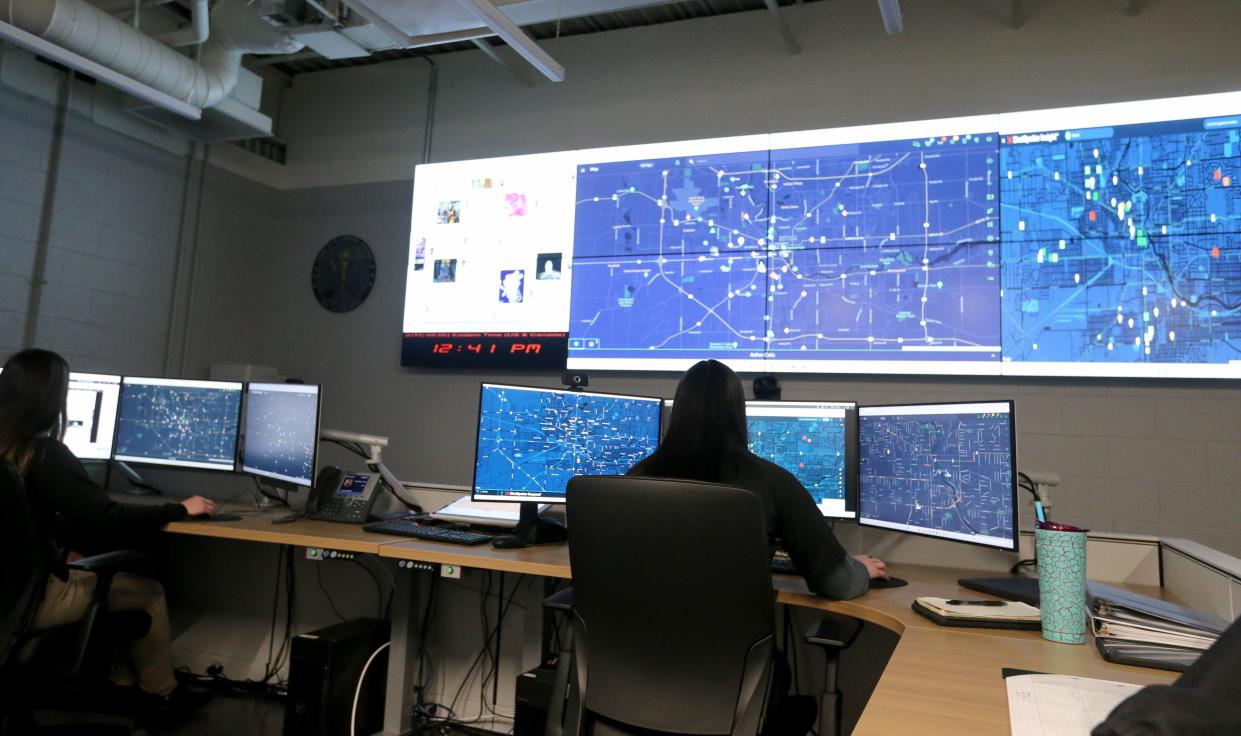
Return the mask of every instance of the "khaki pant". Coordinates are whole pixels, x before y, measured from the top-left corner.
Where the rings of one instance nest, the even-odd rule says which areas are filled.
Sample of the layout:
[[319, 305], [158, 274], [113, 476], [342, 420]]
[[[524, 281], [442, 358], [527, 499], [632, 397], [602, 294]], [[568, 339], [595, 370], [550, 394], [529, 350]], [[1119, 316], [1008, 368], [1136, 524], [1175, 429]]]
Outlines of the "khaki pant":
[[[171, 634], [163, 588], [158, 582], [142, 577], [121, 573], [114, 576], [108, 599], [109, 609], [115, 611], [140, 610], [150, 614], [151, 624], [147, 635], [134, 641], [130, 649], [131, 662], [137, 674], [140, 687], [148, 693], [166, 696], [177, 686], [171, 660]], [[97, 581], [96, 574], [80, 571], [69, 571], [69, 580], [63, 581], [53, 575], [49, 576], [45, 597], [35, 615], [31, 629], [38, 630], [76, 623], [83, 618], [93, 596]]]

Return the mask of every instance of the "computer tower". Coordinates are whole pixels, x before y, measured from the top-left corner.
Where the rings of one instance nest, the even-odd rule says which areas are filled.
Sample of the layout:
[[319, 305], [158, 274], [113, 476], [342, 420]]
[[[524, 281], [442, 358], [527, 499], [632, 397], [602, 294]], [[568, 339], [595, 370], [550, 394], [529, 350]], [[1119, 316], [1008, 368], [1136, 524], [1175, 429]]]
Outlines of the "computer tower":
[[556, 671], [555, 666], [542, 666], [521, 674], [516, 678], [515, 709], [513, 736], [542, 736], [546, 731], [546, 724]]
[[[296, 636], [292, 639], [287, 703], [283, 732], [285, 736], [349, 736], [353, 701], [359, 678], [367, 659], [389, 639], [389, 622], [373, 619], [358, 619]], [[366, 680], [358, 701], [356, 733], [375, 733], [382, 730], [385, 688], [387, 677], [387, 652], [376, 657], [366, 675]]]

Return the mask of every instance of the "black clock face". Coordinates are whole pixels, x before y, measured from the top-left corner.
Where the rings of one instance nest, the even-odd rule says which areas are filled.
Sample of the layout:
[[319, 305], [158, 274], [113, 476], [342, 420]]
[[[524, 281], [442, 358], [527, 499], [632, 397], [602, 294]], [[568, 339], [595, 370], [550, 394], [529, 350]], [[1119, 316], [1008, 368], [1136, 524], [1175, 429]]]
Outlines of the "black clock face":
[[348, 312], [360, 306], [367, 298], [374, 284], [376, 273], [376, 262], [372, 251], [364, 241], [352, 236], [339, 236], [328, 242], [320, 251], [315, 260], [312, 271], [312, 287], [316, 298], [323, 307], [331, 311], [341, 313]]

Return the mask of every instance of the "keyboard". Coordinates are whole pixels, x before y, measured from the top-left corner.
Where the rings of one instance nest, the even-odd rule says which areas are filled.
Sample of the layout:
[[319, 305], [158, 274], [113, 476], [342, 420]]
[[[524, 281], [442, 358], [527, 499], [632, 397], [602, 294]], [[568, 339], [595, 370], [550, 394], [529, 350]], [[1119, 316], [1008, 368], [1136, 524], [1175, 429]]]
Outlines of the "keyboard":
[[487, 543], [493, 539], [494, 535], [447, 527], [421, 525], [414, 520], [397, 518], [369, 524], [363, 526], [364, 531], [409, 537], [422, 540], [464, 545], [477, 545]]

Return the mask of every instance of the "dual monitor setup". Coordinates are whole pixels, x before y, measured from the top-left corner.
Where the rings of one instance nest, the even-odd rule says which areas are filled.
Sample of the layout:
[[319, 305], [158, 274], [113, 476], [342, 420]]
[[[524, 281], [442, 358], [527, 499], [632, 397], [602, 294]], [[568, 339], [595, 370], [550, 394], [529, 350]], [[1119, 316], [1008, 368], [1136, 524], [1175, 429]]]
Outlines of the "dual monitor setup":
[[209, 470], [233, 471], [239, 468], [251, 475], [294, 486], [313, 485], [319, 435], [320, 389], [314, 385], [191, 380], [71, 373], [68, 391], [65, 443], [79, 459]]
[[[1012, 401], [874, 406], [857, 406], [854, 402], [748, 401], [746, 407], [750, 450], [790, 472], [807, 488], [824, 517], [857, 520], [858, 524], [1016, 551], [1017, 531], [1014, 412]], [[523, 523], [529, 522], [537, 503], [564, 503], [568, 480], [577, 475], [620, 475], [657, 449], [664, 416], [671, 411], [672, 401], [565, 389], [547, 389], [483, 383], [481, 390], [473, 496], [475, 501], [524, 501]]]

